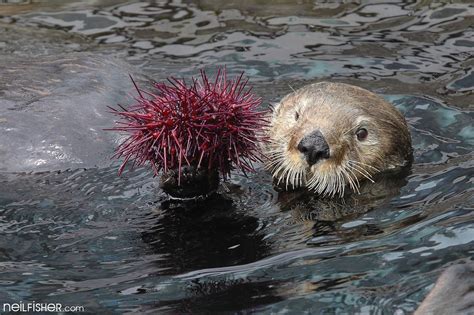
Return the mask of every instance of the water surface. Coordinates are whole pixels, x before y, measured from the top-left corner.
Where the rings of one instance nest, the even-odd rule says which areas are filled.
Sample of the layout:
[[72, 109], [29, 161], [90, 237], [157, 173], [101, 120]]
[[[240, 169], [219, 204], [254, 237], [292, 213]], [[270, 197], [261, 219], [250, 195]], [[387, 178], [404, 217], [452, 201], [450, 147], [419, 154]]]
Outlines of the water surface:
[[[408, 314], [415, 310], [441, 272], [448, 266], [473, 257], [474, 228], [472, 210], [474, 128], [472, 122], [474, 6], [461, 1], [450, 4], [400, 3], [346, 4], [314, 4], [307, 1], [243, 1], [227, 3], [208, 1], [81, 1], [45, 1], [0, 5], [0, 54], [22, 58], [73, 52], [87, 52], [125, 59], [155, 79], [194, 75], [202, 68], [225, 65], [230, 73], [245, 71], [266, 105], [277, 101], [292, 89], [311, 82], [326, 80], [352, 83], [382, 94], [405, 114], [411, 128], [416, 158], [410, 173], [392, 198], [366, 213], [323, 223], [296, 210], [273, 189], [270, 176], [260, 167], [247, 178], [238, 174], [222, 187], [220, 194], [204, 202], [175, 203], [168, 200], [147, 168], [132, 170], [117, 178], [117, 165], [99, 168], [79, 168], [37, 173], [0, 173], [0, 301], [47, 301], [84, 306], [89, 313], [166, 312], [172, 313], [201, 312], [315, 313]], [[28, 30], [34, 28], [42, 37], [28, 37]]]

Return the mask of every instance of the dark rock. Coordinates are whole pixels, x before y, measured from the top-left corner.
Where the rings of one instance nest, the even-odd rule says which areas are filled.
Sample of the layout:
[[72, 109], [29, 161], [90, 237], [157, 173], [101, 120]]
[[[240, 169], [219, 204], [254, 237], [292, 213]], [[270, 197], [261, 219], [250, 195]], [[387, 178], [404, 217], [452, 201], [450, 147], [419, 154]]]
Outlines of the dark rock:
[[474, 262], [464, 264], [458, 264], [450, 267], [443, 272], [437, 281], [434, 287], [422, 303], [415, 313], [415, 315], [444, 315], [448, 314], [452, 315], [461, 314], [474, 314]]

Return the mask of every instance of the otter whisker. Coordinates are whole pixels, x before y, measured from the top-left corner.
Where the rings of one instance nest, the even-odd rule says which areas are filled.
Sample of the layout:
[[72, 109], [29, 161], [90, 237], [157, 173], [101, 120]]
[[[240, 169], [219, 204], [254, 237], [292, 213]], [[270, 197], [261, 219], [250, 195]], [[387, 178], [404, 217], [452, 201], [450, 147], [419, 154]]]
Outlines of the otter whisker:
[[369, 177], [372, 177], [372, 174], [368, 173], [370, 172], [368, 171], [362, 166], [357, 164], [358, 163], [350, 162], [352, 160], [349, 160], [349, 165], [350, 163], [351, 167], [356, 168], [361, 171], [364, 172], [365, 175]]
[[356, 175], [349, 169], [348, 171], [349, 178], [350, 178], [353, 185], [353, 190], [360, 194], [360, 189], [359, 191], [360, 185], [360, 183]]
[[364, 177], [372, 181], [373, 181], [372, 176], [372, 174], [371, 174], [364, 169], [360, 166], [355, 165], [351, 165], [354, 170], [356, 170], [363, 175], [364, 175]]
[[277, 164], [269, 166], [267, 164], [266, 168], [273, 174], [277, 173], [276, 170], [277, 169], [281, 166], [281, 162], [280, 162]]
[[292, 173], [291, 183], [294, 188], [296, 185], [296, 179], [298, 172], [298, 170], [295, 166]]
[[353, 170], [360, 174], [365, 178], [372, 182], [372, 183], [374, 182], [371, 175], [366, 172], [365, 171], [361, 169], [356, 167], [356, 166], [353, 165], [351, 166]]
[[274, 156], [270, 157], [268, 161], [267, 160], [265, 164], [268, 166], [272, 166], [282, 162], [283, 160], [284, 162], [284, 156]]
[[266, 155], [278, 156], [282, 156], [284, 155], [281, 151], [280, 149], [277, 149], [273, 150], [267, 150]]
[[343, 134], [345, 136], [350, 133], [353, 133], [357, 128], [358, 130], [359, 126], [355, 126], [345, 131]]
[[281, 166], [281, 163], [278, 164], [270, 166], [267, 166], [267, 169], [269, 169], [271, 173], [275, 175], [277, 173], [279, 173], [275, 171]]
[[270, 162], [265, 165], [267, 169], [268, 169], [273, 173], [277, 167], [278, 168], [283, 162], [283, 159], [278, 159], [280, 160], [275, 160], [271, 162]]
[[277, 170], [273, 173], [274, 177], [278, 177], [278, 180], [277, 185], [279, 185], [282, 180], [285, 180], [286, 188], [287, 189], [290, 182], [293, 183], [295, 182], [292, 179], [294, 171], [294, 165], [290, 164], [286, 161], [284, 161]]
[[343, 194], [343, 190], [340, 189], [339, 184], [339, 180], [337, 176], [333, 177], [333, 179], [334, 184], [333, 185], [334, 189], [331, 193], [331, 197], [334, 197], [337, 193], [341, 198]]
[[338, 172], [338, 189], [340, 193], [340, 196], [343, 196], [344, 194], [346, 183], [342, 168], [340, 168]]
[[275, 153], [270, 156], [269, 155], [265, 165], [274, 165], [281, 162], [285, 160], [285, 158], [284, 154], [280, 153]]
[[301, 169], [299, 172], [299, 174], [298, 185], [301, 186], [304, 184], [304, 180], [306, 179], [304, 175], [305, 173], [304, 169]]
[[346, 177], [352, 190], [353, 190], [359, 194], [360, 194], [359, 188], [360, 186], [360, 184], [357, 178], [350, 168], [350, 165], [346, 164], [345, 164], [343, 168], [341, 169], [346, 175]]
[[344, 181], [341, 178], [341, 173], [338, 167], [331, 170], [332, 177], [331, 175], [329, 178], [329, 183], [327, 188], [330, 188], [330, 193], [328, 194], [332, 197], [334, 197], [338, 192], [341, 197], [344, 189], [343, 184]]
[[296, 187], [300, 187], [301, 185], [301, 170], [297, 169], [295, 173], [294, 181], [293, 182], [293, 186]]
[[344, 176], [341, 174], [340, 169], [337, 168], [330, 171], [322, 173], [315, 173], [309, 180], [307, 184], [308, 189], [316, 191], [319, 194], [325, 196], [330, 196], [332, 197], [338, 194], [341, 196], [343, 195], [345, 187], [345, 183]]
[[358, 186], [360, 186], [359, 183], [358, 179], [356, 174], [352, 171], [353, 167], [350, 163], [347, 163], [346, 166], [347, 166], [346, 169], [349, 173], [350, 171], [350, 173], [357, 182]]
[[372, 169], [377, 172], [379, 172], [381, 171], [377, 168], [373, 166], [359, 161], [349, 160], [349, 162], [354, 163], [359, 165], [368, 167]]
[[301, 185], [304, 172], [301, 165], [288, 158], [286, 151], [286, 145], [282, 141], [274, 140], [271, 144], [267, 146], [266, 151], [267, 161], [265, 161], [265, 166], [272, 174], [274, 178], [278, 180], [276, 184], [278, 185], [283, 182], [287, 190], [289, 185], [297, 186]]
[[281, 181], [284, 177], [287, 172], [288, 172], [288, 168], [286, 167], [285, 163], [282, 163], [278, 169], [273, 174], [278, 176], [278, 180], [277, 185], [279, 185]]
[[342, 169], [339, 169], [338, 172], [338, 188], [339, 194], [341, 197], [343, 196], [345, 191], [346, 181], [344, 180], [344, 176], [342, 172]]
[[290, 172], [288, 175], [287, 182], [287, 186], [290, 182], [293, 186], [294, 187], [296, 187], [301, 185], [301, 180], [304, 169], [300, 168], [302, 167], [296, 163], [292, 162], [290, 166]]
[[332, 176], [330, 177], [331, 187], [331, 197], [333, 197], [339, 190], [339, 185], [338, 187], [339, 181], [339, 175], [337, 171], [335, 169], [334, 171], [334, 176]]
[[360, 174], [368, 180], [372, 182], [372, 183], [376, 183], [375, 182], [370, 175], [367, 175], [362, 171], [358, 169], [352, 165], [352, 169]]
[[294, 169], [293, 165], [290, 165], [290, 168], [289, 166], [286, 178], [286, 182], [285, 186], [287, 190], [288, 188], [288, 187], [290, 180], [292, 177], [294, 173]]

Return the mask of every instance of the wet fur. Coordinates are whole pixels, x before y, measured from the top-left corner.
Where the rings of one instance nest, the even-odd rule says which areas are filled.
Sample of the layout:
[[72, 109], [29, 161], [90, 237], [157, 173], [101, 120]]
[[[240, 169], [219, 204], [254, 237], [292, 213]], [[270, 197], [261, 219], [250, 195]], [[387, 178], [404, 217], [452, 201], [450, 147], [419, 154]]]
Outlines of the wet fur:
[[[290, 189], [305, 187], [321, 195], [332, 197], [343, 196], [348, 186], [353, 192], [358, 192], [362, 181], [372, 181], [375, 174], [404, 166], [410, 159], [412, 151], [410, 134], [404, 117], [394, 106], [372, 92], [349, 84], [321, 82], [309, 85], [287, 95], [274, 108], [268, 133], [269, 142], [265, 149], [268, 160], [267, 167], [272, 173], [277, 185]], [[319, 162], [310, 167], [297, 147], [302, 138], [315, 130], [319, 130], [323, 135], [330, 148], [330, 158]], [[370, 134], [365, 141], [358, 141], [355, 133], [359, 128], [366, 128]]]

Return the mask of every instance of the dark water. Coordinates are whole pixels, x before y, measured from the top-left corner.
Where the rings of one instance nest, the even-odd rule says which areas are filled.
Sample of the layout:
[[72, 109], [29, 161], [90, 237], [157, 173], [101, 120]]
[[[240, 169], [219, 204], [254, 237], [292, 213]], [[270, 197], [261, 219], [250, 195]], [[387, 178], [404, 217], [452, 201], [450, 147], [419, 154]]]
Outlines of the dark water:
[[0, 27], [40, 29], [44, 37], [25, 40], [20, 31], [0, 34], [0, 54], [24, 57], [86, 51], [124, 58], [158, 81], [171, 74], [182, 76], [194, 75], [204, 66], [225, 65], [232, 74], [244, 70], [266, 103], [274, 102], [294, 88], [320, 79], [352, 83], [381, 93], [404, 113], [411, 127], [416, 159], [406, 183], [397, 195], [366, 213], [330, 222], [318, 222], [288, 206], [271, 186], [271, 178], [259, 165], [257, 173], [246, 178], [237, 174], [221, 190], [221, 194], [205, 202], [175, 203], [168, 201], [148, 169], [137, 169], [117, 178], [117, 167], [77, 169], [31, 174], [0, 173], [0, 302], [37, 301], [61, 302], [65, 305], [83, 305], [89, 313], [163, 312], [176, 313], [210, 312], [408, 314], [415, 310], [442, 270], [451, 264], [469, 259], [474, 256], [473, 189], [473, 89], [474, 5], [461, 1], [447, 5], [431, 3], [315, 4], [307, 1], [258, 1], [220, 2], [204, 1], [147, 2], [95, 1], [50, 1], [0, 5]]

